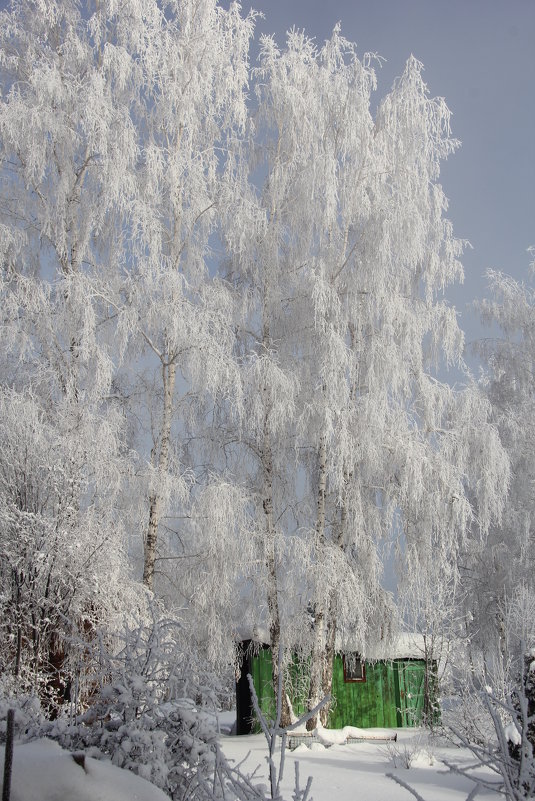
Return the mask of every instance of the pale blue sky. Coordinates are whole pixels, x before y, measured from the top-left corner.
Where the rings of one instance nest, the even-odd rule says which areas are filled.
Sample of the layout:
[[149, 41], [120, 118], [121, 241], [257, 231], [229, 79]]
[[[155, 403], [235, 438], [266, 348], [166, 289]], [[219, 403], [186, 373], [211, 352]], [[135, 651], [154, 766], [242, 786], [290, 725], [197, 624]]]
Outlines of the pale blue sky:
[[266, 16], [257, 24], [257, 33], [273, 33], [280, 44], [284, 44], [285, 32], [294, 25], [322, 43], [339, 20], [345, 37], [357, 43], [359, 53], [376, 52], [388, 60], [378, 72], [378, 98], [389, 89], [411, 52], [425, 65], [424, 76], [431, 94], [443, 96], [453, 113], [452, 126], [454, 136], [462, 141], [462, 147], [444, 164], [441, 180], [450, 201], [449, 215], [457, 237], [469, 239], [473, 247], [464, 256], [466, 283], [448, 294], [461, 312], [461, 324], [470, 340], [480, 334], [475, 315], [465, 305], [486, 290], [482, 275], [487, 268], [500, 269], [524, 280], [530, 259], [525, 249], [535, 243], [535, 0], [255, 0], [242, 3], [244, 12], [251, 6]]

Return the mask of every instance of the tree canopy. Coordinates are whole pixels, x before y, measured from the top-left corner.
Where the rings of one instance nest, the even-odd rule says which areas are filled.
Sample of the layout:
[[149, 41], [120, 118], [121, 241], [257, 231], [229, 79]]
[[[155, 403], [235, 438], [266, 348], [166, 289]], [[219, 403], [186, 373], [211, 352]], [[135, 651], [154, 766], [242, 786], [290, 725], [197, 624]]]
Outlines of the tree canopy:
[[[83, 659], [83, 645], [103, 627], [111, 638], [118, 615], [145, 615], [153, 594], [181, 616], [185, 641], [214, 666], [229, 661], [240, 624], [268, 627], [278, 672], [278, 645], [312, 654], [310, 709], [329, 688], [329, 665], [338, 636], [354, 638], [362, 652], [395, 625], [395, 602], [382, 577], [385, 544], [395, 543], [401, 589], [407, 598], [425, 586], [455, 587], [461, 578], [459, 554], [476, 561], [491, 541], [522, 550], [531, 519], [526, 504], [530, 457], [516, 414], [530, 416], [531, 379], [517, 342], [486, 351], [491, 371], [488, 390], [477, 386], [463, 363], [464, 337], [443, 290], [462, 277], [462, 243], [454, 235], [440, 181], [440, 164], [456, 150], [446, 102], [430, 95], [414, 56], [374, 111], [375, 61], [342, 36], [339, 26], [321, 47], [294, 29], [283, 46], [264, 36], [255, 68], [248, 61], [256, 14], [210, 0], [64, 2], [16, 0], [0, 14], [0, 224], [2, 352], [0, 356], [0, 562], [3, 635], [2, 670], [42, 682], [43, 693], [60, 697]], [[497, 276], [492, 278], [502, 303], [483, 310], [506, 329], [519, 327], [529, 350], [531, 296]], [[460, 388], [445, 381], [452, 365], [465, 377]], [[501, 517], [511, 474], [515, 483], [509, 508]]]

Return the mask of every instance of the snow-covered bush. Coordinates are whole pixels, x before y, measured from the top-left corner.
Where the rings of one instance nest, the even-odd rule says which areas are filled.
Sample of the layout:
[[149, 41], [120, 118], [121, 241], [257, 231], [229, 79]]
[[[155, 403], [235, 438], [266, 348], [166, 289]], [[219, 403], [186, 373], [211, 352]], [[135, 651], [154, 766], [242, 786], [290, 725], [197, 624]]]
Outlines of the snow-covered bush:
[[[534, 715], [529, 712], [530, 702], [526, 692], [526, 686], [523, 678], [508, 697], [504, 701], [493, 694], [490, 687], [481, 693], [482, 700], [493, 726], [493, 736], [486, 740], [480, 741], [469, 740], [463, 733], [453, 730], [460, 744], [468, 748], [476, 758], [476, 763], [467, 768], [462, 768], [457, 765], [446, 763], [450, 769], [465, 776], [483, 787], [503, 793], [507, 801], [522, 801], [527, 798], [533, 798], [535, 790], [535, 762], [531, 738], [533, 733]], [[474, 769], [484, 765], [493, 772], [494, 777], [488, 779], [474, 773]]]
[[0, 678], [0, 742], [4, 742], [6, 737], [7, 721], [8, 710], [12, 708], [15, 712], [14, 723], [15, 738], [19, 740], [27, 740], [30, 731], [30, 740], [32, 732], [39, 732], [45, 723], [45, 719], [39, 699], [35, 694], [22, 693], [18, 684], [14, 677], [3, 674]]
[[[529, 588], [521, 587], [503, 607], [501, 613], [504, 622], [502, 648], [495, 655], [494, 664], [485, 664], [486, 674], [482, 678], [480, 691], [472, 695], [473, 702], [472, 709], [482, 709], [487, 717], [479, 715], [478, 727], [453, 725], [451, 729], [459, 742], [470, 749], [477, 760], [476, 767], [484, 765], [495, 773], [495, 778], [486, 780], [473, 775], [473, 767], [465, 769], [450, 764], [451, 769], [468, 777], [482, 785], [503, 793], [508, 801], [520, 801], [535, 796], [535, 647], [534, 611], [535, 597]], [[495, 679], [491, 685], [483, 682], [491, 676]]]
[[189, 797], [195, 797], [205, 774], [213, 774], [215, 759], [215, 725], [207, 712], [197, 708], [190, 696], [200, 693], [190, 654], [187, 658], [181, 645], [182, 631], [179, 621], [152, 605], [150, 619], [130, 624], [126, 621], [112, 648], [102, 637], [96, 642], [93, 663], [99, 663], [99, 672], [94, 676], [95, 690], [93, 702], [87, 710], [77, 716], [74, 722], [65, 717], [49, 725], [47, 733], [71, 749], [84, 749], [94, 756], [108, 756], [115, 765], [128, 768], [162, 788], [174, 798], [181, 798], [188, 786]]
[[263, 798], [263, 790], [225, 759], [218, 743], [214, 710], [216, 681], [188, 646], [180, 621], [153, 604], [148, 617], [134, 623], [125, 621], [122, 632], [111, 642], [109, 636], [96, 636], [89, 659], [90, 664], [99, 666], [93, 676], [93, 693], [91, 705], [74, 713], [72, 706], [53, 720], [46, 719], [36, 697], [19, 695], [4, 681], [0, 687], [0, 726], [5, 720], [8, 708], [16, 708], [15, 720], [19, 739], [27, 741], [45, 736], [54, 739], [71, 751], [83, 751], [91, 757], [110, 759], [113, 764], [130, 770], [163, 789], [171, 798], [195, 801], [212, 801], [218, 798], [231, 798], [246, 801]]
[[123, 466], [119, 464], [119, 439], [110, 414], [106, 420], [98, 419], [94, 409], [80, 409], [70, 403], [57, 400], [52, 407], [30, 389], [19, 391], [0, 386], [0, 636], [0, 674], [16, 676], [17, 692], [36, 693], [52, 716], [84, 683], [93, 641], [98, 630], [112, 630], [121, 611], [140, 606], [139, 591], [132, 580], [124, 545], [124, 526], [117, 512]]
[[422, 736], [420, 734], [409, 741], [398, 742], [396, 741], [388, 741], [385, 746], [386, 753], [388, 760], [394, 768], [401, 768], [410, 769], [414, 761], [420, 754], [423, 747]]

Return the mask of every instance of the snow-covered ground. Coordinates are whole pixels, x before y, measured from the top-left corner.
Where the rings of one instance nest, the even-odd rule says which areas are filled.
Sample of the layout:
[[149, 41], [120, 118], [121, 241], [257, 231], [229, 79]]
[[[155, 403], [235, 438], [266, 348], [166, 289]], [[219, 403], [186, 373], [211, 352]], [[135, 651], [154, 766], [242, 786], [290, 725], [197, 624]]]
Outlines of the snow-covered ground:
[[[295, 769], [294, 763], [298, 762], [301, 789], [305, 787], [308, 777], [312, 777], [311, 797], [316, 801], [409, 801], [412, 797], [408, 790], [393, 781], [387, 774], [393, 774], [416, 791], [423, 801], [465, 801], [474, 785], [466, 779], [447, 771], [442, 759], [464, 766], [472, 762], [469, 753], [444, 742], [430, 742], [427, 733], [419, 730], [399, 729], [397, 742], [369, 741], [326, 747], [316, 741], [309, 749], [305, 744], [286, 752], [282, 796], [289, 801], [293, 796]], [[58, 744], [49, 740], [40, 740], [27, 744], [15, 746], [11, 801], [164, 801], [167, 797], [162, 791], [128, 771], [114, 767], [109, 763], [86, 758], [83, 766], [77, 763], [69, 752], [62, 750]], [[264, 735], [237, 736], [230, 734], [232, 717], [226, 712], [220, 720], [221, 742], [225, 754], [234, 765], [241, 764], [241, 773], [254, 774], [253, 783], [268, 786], [267, 753]], [[477, 796], [478, 801], [497, 801], [498, 795], [481, 789]], [[0, 785], [3, 772], [3, 747], [0, 751]], [[407, 760], [411, 761], [410, 769], [406, 767]]]
[[[319, 743], [313, 744], [311, 748], [301, 744], [295, 751], [287, 751], [282, 786], [284, 799], [291, 799], [294, 784], [295, 762], [299, 765], [300, 787], [305, 787], [308, 776], [312, 776], [311, 797], [317, 801], [411, 801], [411, 793], [386, 776], [391, 773], [413, 787], [425, 801], [464, 801], [474, 786], [469, 780], [449, 772], [442, 762], [444, 758], [457, 764], [469, 765], [473, 762], [468, 752], [445, 743], [429, 745], [427, 733], [417, 730], [399, 729], [397, 743], [373, 741], [344, 745], [335, 744], [327, 748]], [[267, 784], [266, 743], [264, 735], [232, 736], [222, 734], [221, 741], [225, 755], [236, 763], [243, 762], [241, 771], [250, 773], [258, 766], [258, 782]], [[498, 794], [481, 790], [477, 795], [478, 801], [498, 801]], [[408, 770], [404, 765], [406, 755], [412, 756], [412, 765]]]
[[[13, 759], [13, 771], [11, 785], [11, 801], [166, 801], [167, 797], [164, 793], [153, 785], [129, 771], [118, 768], [109, 763], [86, 757], [83, 765], [78, 764], [70, 753], [51, 740], [44, 739], [25, 744], [15, 744]], [[0, 785], [3, 776], [4, 768], [4, 755], [2, 746], [0, 758]]]

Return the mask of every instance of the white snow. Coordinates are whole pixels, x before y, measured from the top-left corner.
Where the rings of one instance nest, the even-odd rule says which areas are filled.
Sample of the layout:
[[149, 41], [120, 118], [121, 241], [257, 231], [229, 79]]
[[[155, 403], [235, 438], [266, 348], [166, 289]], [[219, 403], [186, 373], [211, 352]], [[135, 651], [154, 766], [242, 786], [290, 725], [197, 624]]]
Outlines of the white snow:
[[363, 729], [349, 725], [339, 729], [334, 729], [324, 728], [321, 724], [313, 731], [320, 742], [326, 745], [339, 744], [345, 744], [349, 739], [366, 740], [380, 740], [384, 741], [393, 739], [395, 734], [395, 730], [378, 728], [372, 729]]
[[[423, 635], [411, 632], [400, 632], [391, 639], [385, 639], [369, 645], [363, 654], [363, 658], [369, 661], [376, 660], [385, 660], [403, 658], [410, 658], [423, 659], [425, 652], [425, 643]], [[349, 639], [340, 637], [337, 643], [337, 649], [347, 653], [360, 651], [357, 644]]]
[[510, 742], [514, 745], [520, 745], [522, 740], [521, 741], [521, 736], [515, 724], [511, 721], [504, 729], [504, 733], [506, 740]]
[[[422, 634], [411, 632], [400, 632], [392, 638], [382, 640], [368, 646], [366, 652], [362, 654], [363, 658], [369, 661], [386, 660], [406, 658], [423, 659], [426, 651], [424, 638]], [[266, 645], [270, 645], [270, 637], [268, 629], [261, 625], [255, 625], [252, 629], [246, 626], [239, 628], [236, 632], [236, 639], [242, 642], [250, 640]], [[362, 649], [358, 641], [342, 634], [337, 634], [336, 650], [341, 653], [361, 653]]]
[[[114, 766], [110, 763], [87, 757], [85, 759], [85, 767], [77, 764], [70, 753], [51, 740], [42, 739], [30, 743], [22, 744], [15, 743], [13, 758], [13, 771], [11, 785], [11, 801], [168, 801], [168, 797], [160, 789], [129, 771]], [[4, 752], [2, 747], [0, 759], [0, 778], [3, 778], [4, 762]]]
[[[294, 762], [299, 765], [300, 784], [303, 788], [309, 775], [313, 778], [312, 797], [317, 801], [333, 797], [338, 801], [355, 801], [356, 796], [371, 801], [409, 801], [408, 791], [390, 779], [387, 774], [392, 774], [415, 789], [425, 801], [465, 801], [473, 785], [463, 777], [447, 772], [442, 759], [465, 766], [473, 761], [469, 752], [443, 742], [433, 743], [426, 731], [415, 729], [397, 729], [398, 741], [388, 743], [370, 740], [347, 744], [336, 743], [335, 730], [323, 730], [326, 741], [300, 745], [293, 751], [287, 751], [282, 786], [283, 799], [291, 799], [294, 787]], [[11, 801], [164, 801], [167, 797], [163, 792], [138, 776], [105, 762], [85, 757], [85, 769], [76, 763], [69, 752], [50, 740], [43, 739], [31, 743], [15, 745]], [[221, 742], [225, 755], [235, 764], [241, 764], [241, 772], [254, 775], [254, 784], [268, 784], [265, 737], [260, 734], [245, 736], [221, 735]], [[489, 791], [480, 790], [477, 801], [498, 801], [498, 796]], [[347, 727], [346, 736], [370, 731]], [[0, 776], [3, 776], [3, 749], [0, 749]], [[410, 768], [405, 768], [406, 756], [410, 755]], [[274, 756], [277, 765], [279, 755], [278, 750]], [[222, 723], [227, 723], [224, 712]], [[221, 728], [232, 729], [230, 724]]]
[[[469, 752], [447, 744], [429, 745], [427, 733], [416, 729], [397, 729], [398, 742], [363, 741], [352, 744], [332, 744], [328, 747], [317, 742], [308, 747], [304, 743], [286, 754], [282, 791], [283, 799], [291, 799], [294, 786], [294, 763], [298, 763], [301, 789], [305, 786], [309, 775], [313, 778], [311, 796], [316, 801], [334, 798], [338, 801], [354, 801], [358, 798], [368, 801], [408, 801], [411, 797], [408, 791], [386, 776], [391, 773], [415, 788], [424, 801], [465, 801], [474, 785], [468, 780], [447, 771], [441, 759], [465, 766], [474, 762]], [[257, 768], [254, 784], [267, 784], [266, 742], [264, 735], [254, 735], [221, 737], [224, 754], [236, 764], [243, 761], [241, 771], [251, 773]], [[478, 801], [498, 801], [499, 795], [481, 789], [477, 796]], [[410, 769], [403, 767], [403, 756], [406, 750], [413, 755]], [[397, 753], [398, 768], [394, 766], [394, 758]], [[278, 750], [274, 761], [278, 766]], [[482, 770], [481, 775], [491, 776]]]

